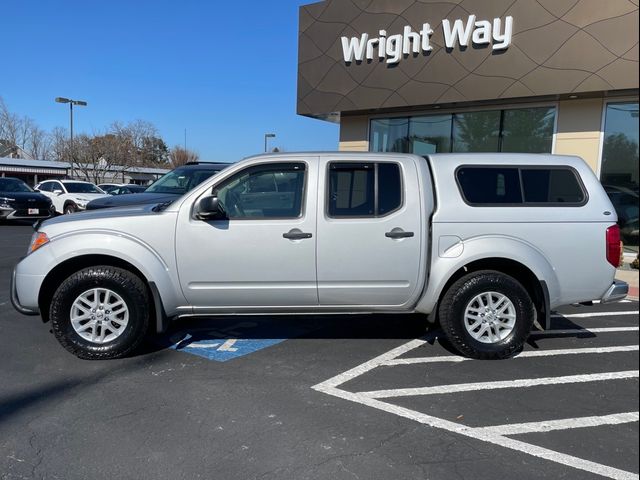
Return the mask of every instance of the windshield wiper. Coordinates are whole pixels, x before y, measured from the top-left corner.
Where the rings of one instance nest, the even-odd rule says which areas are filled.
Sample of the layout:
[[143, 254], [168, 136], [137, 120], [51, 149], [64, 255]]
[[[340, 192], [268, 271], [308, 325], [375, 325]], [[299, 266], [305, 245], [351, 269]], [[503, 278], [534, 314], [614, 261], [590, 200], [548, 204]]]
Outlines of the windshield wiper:
[[152, 211], [156, 212], [160, 212], [164, 210], [170, 205], [174, 202], [172, 201], [168, 201], [166, 202], [165, 202], [158, 204], [152, 208]]

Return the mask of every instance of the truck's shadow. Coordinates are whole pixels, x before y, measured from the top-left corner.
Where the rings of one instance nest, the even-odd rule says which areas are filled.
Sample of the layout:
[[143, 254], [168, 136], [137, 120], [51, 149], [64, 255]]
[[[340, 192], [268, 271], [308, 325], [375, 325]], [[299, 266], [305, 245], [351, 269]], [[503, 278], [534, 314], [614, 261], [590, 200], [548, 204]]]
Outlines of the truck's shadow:
[[[181, 350], [199, 342], [237, 340], [249, 340], [280, 341], [295, 338], [318, 339], [395, 339], [408, 341], [417, 338], [423, 338], [432, 344], [437, 344], [452, 354], [458, 354], [441, 333], [439, 326], [430, 324], [424, 315], [409, 315], [375, 314], [367, 315], [351, 314], [349, 315], [301, 315], [225, 316], [182, 319], [174, 322], [166, 333], [155, 336], [134, 354], [141, 355], [170, 348]], [[549, 339], [566, 337], [583, 338], [594, 338], [595, 334], [588, 332], [565, 317], [553, 318], [551, 329], [556, 330], [571, 330], [564, 333], [551, 333], [543, 335], [532, 335], [527, 342], [530, 348], [538, 349]]]

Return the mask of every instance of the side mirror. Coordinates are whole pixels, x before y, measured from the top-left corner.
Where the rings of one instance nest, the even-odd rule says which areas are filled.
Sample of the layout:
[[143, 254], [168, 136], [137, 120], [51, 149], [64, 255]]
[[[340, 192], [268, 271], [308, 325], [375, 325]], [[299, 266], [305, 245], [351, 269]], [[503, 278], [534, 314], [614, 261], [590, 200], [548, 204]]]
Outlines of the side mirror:
[[197, 218], [203, 220], [213, 220], [226, 219], [227, 217], [226, 213], [222, 205], [217, 196], [208, 195], [199, 199], [196, 204], [194, 211]]
[[57, 195], [61, 195], [63, 192], [63, 191], [59, 189], [55, 189], [54, 188], [53, 193]]

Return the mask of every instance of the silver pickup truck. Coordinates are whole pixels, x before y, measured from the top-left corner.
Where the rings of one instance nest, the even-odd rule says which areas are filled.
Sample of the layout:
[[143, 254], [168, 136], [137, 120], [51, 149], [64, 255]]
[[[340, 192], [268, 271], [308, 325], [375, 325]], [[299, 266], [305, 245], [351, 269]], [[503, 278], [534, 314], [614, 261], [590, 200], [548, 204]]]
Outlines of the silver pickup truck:
[[164, 331], [172, 318], [224, 314], [379, 312], [394, 314], [420, 312], [439, 323], [451, 344], [463, 355], [477, 359], [505, 358], [519, 351], [535, 323], [547, 328], [551, 310], [561, 305], [594, 300], [613, 301], [626, 297], [628, 285], [613, 280], [621, 251], [615, 210], [592, 170], [578, 157], [516, 154], [441, 154], [424, 157], [402, 154], [306, 153], [255, 156], [237, 163], [171, 203], [82, 213], [46, 221], [36, 229], [27, 255], [13, 270], [12, 303], [23, 314], [40, 314], [66, 349], [81, 358], [101, 359], [125, 356], [138, 346], [149, 330]]

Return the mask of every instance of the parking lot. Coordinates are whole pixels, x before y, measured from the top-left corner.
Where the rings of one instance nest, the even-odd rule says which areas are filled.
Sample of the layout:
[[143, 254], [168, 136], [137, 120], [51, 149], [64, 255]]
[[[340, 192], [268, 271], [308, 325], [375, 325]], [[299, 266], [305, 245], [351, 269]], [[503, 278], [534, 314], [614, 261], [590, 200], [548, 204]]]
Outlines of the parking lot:
[[301, 317], [230, 317], [182, 321], [130, 359], [96, 362], [78, 360], [63, 349], [37, 317], [23, 317], [13, 310], [9, 301], [9, 271], [25, 252], [32, 230], [29, 226], [0, 225], [0, 350], [3, 364], [0, 374], [0, 479], [110, 479], [391, 479], [539, 479], [638, 478], [638, 301], [588, 307], [565, 307], [554, 314], [551, 331], [534, 333], [523, 353], [511, 360], [484, 362], [467, 360], [452, 354], [435, 329], [426, 332], [420, 316], [348, 315]]

